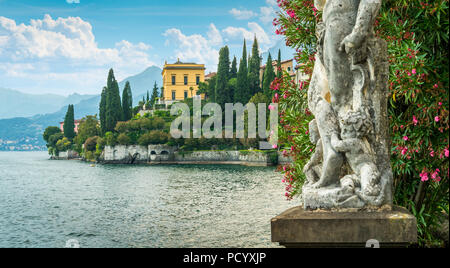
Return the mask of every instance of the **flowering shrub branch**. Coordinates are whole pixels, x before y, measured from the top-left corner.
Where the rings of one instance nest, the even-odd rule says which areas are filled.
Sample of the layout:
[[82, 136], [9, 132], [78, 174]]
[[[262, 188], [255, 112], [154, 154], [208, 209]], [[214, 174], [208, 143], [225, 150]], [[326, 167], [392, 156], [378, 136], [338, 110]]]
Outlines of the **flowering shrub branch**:
[[[395, 203], [410, 209], [418, 219], [418, 229], [422, 244], [434, 241], [432, 229], [439, 225], [440, 216], [444, 210], [448, 215], [449, 167], [449, 107], [448, 26], [448, 0], [438, 0], [425, 2], [417, 0], [405, 1], [385, 0], [375, 24], [375, 35], [387, 41], [390, 67], [388, 116], [390, 121], [392, 147], [391, 158], [394, 175]], [[292, 81], [287, 74], [273, 82], [272, 87], [279, 97], [272, 100], [280, 106], [280, 124], [279, 135], [284, 154], [293, 156], [294, 164], [281, 167], [285, 176], [283, 180], [286, 184], [286, 195], [289, 200], [299, 194], [304, 181], [302, 170], [315, 146], [309, 142], [308, 122], [313, 119], [307, 108], [307, 92], [314, 64], [316, 51], [316, 28], [321, 18], [321, 13], [315, 8], [313, 0], [277, 0], [281, 11], [273, 22], [277, 28], [276, 33], [285, 36], [286, 44], [296, 49], [295, 59], [299, 64], [299, 69], [309, 78], [305, 81]]]

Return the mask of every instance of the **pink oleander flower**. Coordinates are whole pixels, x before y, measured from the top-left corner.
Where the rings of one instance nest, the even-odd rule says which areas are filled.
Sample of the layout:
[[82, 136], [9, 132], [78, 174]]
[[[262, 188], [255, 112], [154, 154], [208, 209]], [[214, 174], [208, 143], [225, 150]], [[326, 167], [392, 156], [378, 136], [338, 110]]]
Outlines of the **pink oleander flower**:
[[433, 149], [430, 153], [430, 156], [433, 157], [435, 156], [435, 153]]
[[404, 136], [403, 139], [404, 141], [408, 141], [409, 140], [408, 136]]
[[274, 110], [276, 108], [274, 106], [270, 105], [268, 107], [269, 110]]
[[416, 69], [413, 69], [412, 72], [412, 74], [416, 74]]
[[434, 84], [433, 88], [434, 86], [434, 88], [438, 88], [438, 84]]
[[273, 144], [272, 147], [274, 149], [278, 148], [277, 144]]
[[417, 118], [413, 115], [413, 124], [416, 126], [418, 122]]
[[419, 176], [421, 177], [421, 181], [428, 181], [429, 180], [428, 175], [429, 174], [425, 172], [421, 172]]
[[444, 150], [444, 154], [446, 158], [447, 157], [448, 159], [449, 155], [449, 151], [446, 147]]
[[440, 120], [440, 118], [441, 117], [437, 116], [434, 118], [435, 122], [439, 122]]
[[401, 150], [401, 154], [404, 155], [406, 154], [408, 150], [407, 147], [405, 147]]
[[441, 106], [442, 106], [442, 102], [438, 102], [438, 105]]
[[431, 178], [436, 182], [439, 182], [441, 179], [439, 175], [440, 170], [438, 169], [437, 169], [431, 174]]
[[294, 146], [291, 146], [291, 151], [294, 151]]

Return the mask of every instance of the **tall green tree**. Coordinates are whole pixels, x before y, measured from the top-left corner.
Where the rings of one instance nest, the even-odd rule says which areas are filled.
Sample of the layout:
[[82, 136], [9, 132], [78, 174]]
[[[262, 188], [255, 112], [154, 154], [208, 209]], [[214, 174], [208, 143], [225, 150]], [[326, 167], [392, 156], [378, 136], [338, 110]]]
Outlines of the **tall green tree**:
[[237, 78], [237, 60], [235, 55], [234, 57], [231, 65], [230, 74], [230, 79], [235, 78]]
[[113, 69], [110, 69], [107, 81], [106, 107], [106, 131], [113, 131], [118, 121], [122, 121], [122, 117], [123, 113], [121, 103], [120, 92], [118, 83], [115, 79]]
[[227, 86], [230, 75], [230, 68], [229, 51], [228, 46], [224, 46], [226, 47], [221, 48], [219, 52], [219, 59], [216, 84], [215, 87], [215, 102], [219, 104], [224, 108], [225, 103], [232, 102], [232, 94], [229, 89], [231, 89]]
[[241, 103], [246, 104], [250, 98], [251, 94], [249, 90], [248, 76], [247, 57], [246, 41], [244, 40], [242, 58], [240, 59], [239, 70], [237, 74], [237, 78], [236, 89], [234, 93], [234, 103]]
[[147, 89], [146, 98], [146, 103], [148, 104], [150, 100], [150, 97], [149, 92]]
[[123, 118], [122, 116], [123, 121], [127, 121], [131, 119], [132, 117], [132, 108], [133, 110], [132, 101], [132, 93], [130, 83], [127, 81], [123, 90], [122, 96], [122, 100]]
[[267, 61], [266, 66], [264, 73], [263, 88], [263, 93], [270, 99], [272, 99], [273, 96], [270, 86], [272, 82], [275, 78], [276, 77], [272, 63], [272, 58], [270, 53], [269, 53]]
[[207, 92], [206, 95], [208, 96], [208, 100], [212, 102], [215, 102], [216, 100], [216, 87], [217, 75], [216, 75], [212, 77], [208, 80]]
[[101, 134], [103, 135], [107, 132], [106, 129], [106, 107], [107, 91], [107, 87], [104, 87], [101, 94], [101, 98], [99, 106], [99, 112], [100, 122]]
[[281, 62], [281, 50], [279, 49], [278, 53], [277, 66], [277, 70], [276, 74], [277, 73], [276, 77], [280, 79], [281, 79], [282, 75]]
[[260, 82], [260, 73], [261, 59], [259, 54], [259, 50], [258, 43], [256, 36], [255, 36], [252, 49], [252, 53], [250, 58], [249, 61], [249, 72], [248, 77], [251, 96], [261, 91]]
[[61, 131], [59, 127], [54, 126], [50, 126], [46, 128], [43, 135], [43, 138], [48, 144], [50, 136], [55, 135], [53, 134], [61, 133]]
[[77, 151], [81, 152], [82, 148], [82, 146], [89, 137], [94, 137], [99, 135], [100, 134], [100, 130], [98, 122], [99, 122], [96, 116], [89, 115], [83, 118], [82, 118], [78, 127], [78, 131], [77, 135], [74, 140], [75, 147]]
[[76, 135], [75, 130], [74, 111], [74, 109], [73, 105], [69, 104], [68, 109], [65, 116], [63, 129], [64, 133], [64, 137], [65, 137], [71, 141], [75, 136]]
[[158, 98], [158, 87], [156, 81], [155, 81], [152, 93], [150, 100], [150, 103], [152, 107], [153, 107], [155, 103], [157, 98]]

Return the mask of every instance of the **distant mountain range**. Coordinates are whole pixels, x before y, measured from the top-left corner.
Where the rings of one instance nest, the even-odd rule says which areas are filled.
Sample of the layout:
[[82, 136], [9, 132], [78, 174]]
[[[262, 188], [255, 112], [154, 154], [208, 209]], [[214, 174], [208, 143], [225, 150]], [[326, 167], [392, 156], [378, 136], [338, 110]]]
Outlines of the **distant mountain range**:
[[0, 88], [0, 119], [19, 117], [29, 117], [38, 114], [42, 114], [54, 112], [66, 105], [73, 103], [78, 103], [81, 101], [94, 97], [96, 95], [87, 95], [73, 94], [67, 97], [53, 94], [46, 94], [38, 95], [28, 94], [9, 89]]
[[[12, 90], [0, 89], [0, 150], [10, 150], [11, 146], [18, 147], [29, 144], [40, 146], [46, 145], [42, 138], [42, 134], [47, 126], [59, 126], [59, 122], [63, 121], [67, 108], [67, 104], [74, 104], [75, 118], [80, 120], [83, 116], [98, 114], [98, 107], [100, 100], [100, 95], [84, 95], [74, 94], [67, 97], [55, 95], [31, 95]], [[161, 69], [155, 66], [151, 66], [141, 73], [137, 75], [129, 77], [118, 83], [122, 92], [122, 90], [128, 80], [132, 89], [133, 99], [134, 105], [145, 96], [147, 91], [151, 92], [156, 81], [159, 88], [162, 84]], [[8, 113], [12, 115], [21, 113], [21, 116], [7, 119], [1, 119], [7, 117]], [[14, 112], [9, 111], [2, 106], [7, 104], [10, 110], [23, 110]], [[8, 146], [5, 146], [6, 142], [8, 142]]]

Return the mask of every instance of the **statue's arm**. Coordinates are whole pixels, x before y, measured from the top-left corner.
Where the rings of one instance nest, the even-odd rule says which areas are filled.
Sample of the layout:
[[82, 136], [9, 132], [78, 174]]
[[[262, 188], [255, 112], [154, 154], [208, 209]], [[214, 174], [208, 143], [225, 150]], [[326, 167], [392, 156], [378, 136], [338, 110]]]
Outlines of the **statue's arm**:
[[361, 0], [359, 7], [356, 22], [353, 31], [358, 35], [365, 37], [369, 32], [371, 28], [374, 23], [380, 9], [382, 0]]
[[360, 146], [360, 140], [356, 138], [353, 138], [341, 140], [339, 138], [336, 134], [333, 134], [331, 137], [331, 144], [334, 149], [339, 152], [348, 152], [354, 150]]
[[375, 21], [377, 15], [381, 6], [381, 0], [361, 0], [359, 6], [355, 25], [353, 29], [351, 34], [346, 37], [341, 43], [341, 50], [346, 49], [347, 53], [354, 48], [359, 47], [363, 41], [367, 36], [370, 32], [371, 28]]
[[314, 0], [314, 5], [317, 9], [321, 11], [323, 10], [327, 0]]

